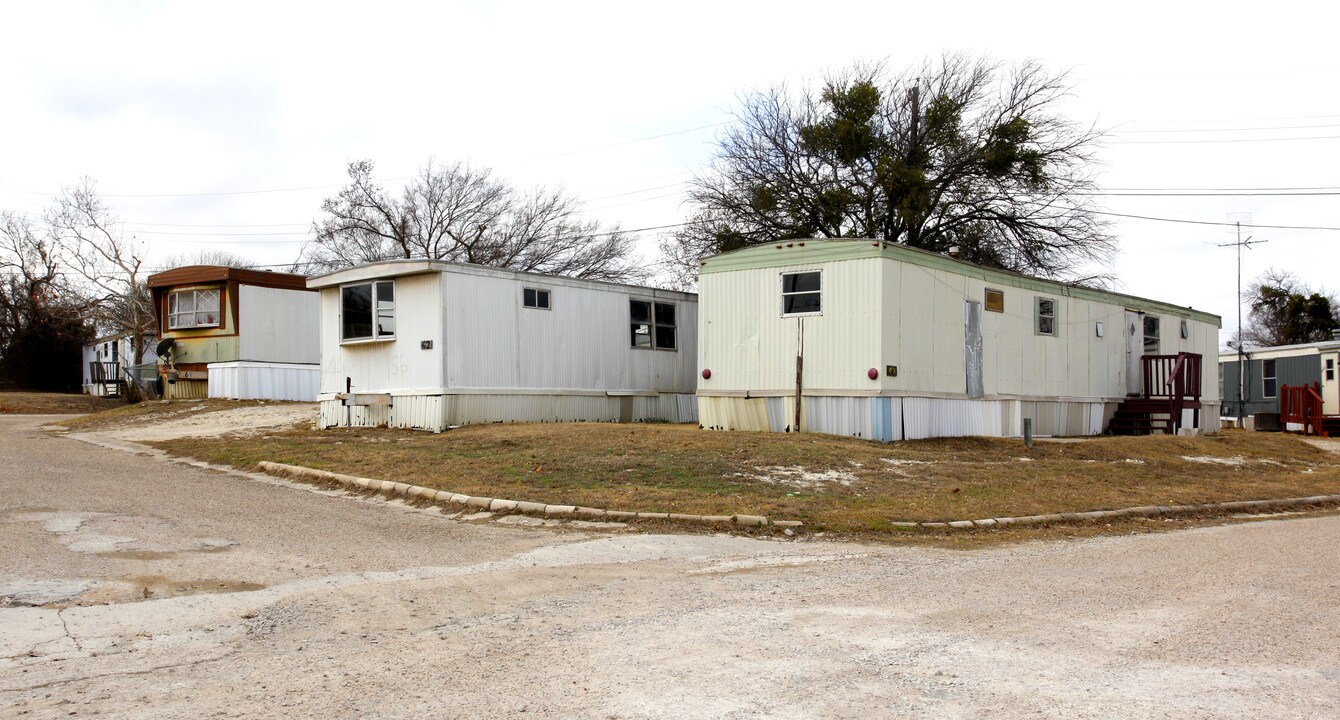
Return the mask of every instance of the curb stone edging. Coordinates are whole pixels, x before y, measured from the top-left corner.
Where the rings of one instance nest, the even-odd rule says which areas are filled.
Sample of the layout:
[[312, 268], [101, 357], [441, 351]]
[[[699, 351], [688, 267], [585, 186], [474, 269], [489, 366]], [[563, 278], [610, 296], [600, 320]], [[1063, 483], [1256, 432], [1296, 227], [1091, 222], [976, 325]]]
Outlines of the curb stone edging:
[[272, 475], [297, 477], [326, 481], [384, 493], [461, 505], [486, 511], [507, 511], [535, 515], [571, 517], [595, 521], [645, 519], [672, 520], [714, 525], [728, 524], [743, 527], [764, 527], [795, 528], [804, 525], [800, 520], [772, 520], [766, 516], [750, 515], [709, 516], [673, 513], [656, 513], [620, 511], [569, 505], [549, 505], [526, 501], [495, 498], [475, 497], [403, 483], [376, 480], [270, 461], [257, 462], [257, 468]]
[[1303, 497], [1170, 506], [1143, 506], [1099, 511], [1058, 513], [1039, 515], [933, 522], [892, 521], [891, 526], [904, 529], [933, 529], [938, 530], [984, 528], [996, 528], [1014, 525], [1031, 525], [1065, 523], [1072, 523], [1129, 516], [1152, 517], [1220, 511], [1267, 510], [1277, 510], [1335, 504], [1340, 504], [1340, 494]]

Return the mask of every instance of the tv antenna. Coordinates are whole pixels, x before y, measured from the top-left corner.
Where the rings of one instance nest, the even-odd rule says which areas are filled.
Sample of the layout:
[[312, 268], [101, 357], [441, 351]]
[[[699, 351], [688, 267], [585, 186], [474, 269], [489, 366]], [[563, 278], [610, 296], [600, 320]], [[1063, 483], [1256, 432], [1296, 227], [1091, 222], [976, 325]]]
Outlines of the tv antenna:
[[1251, 246], [1269, 241], [1265, 239], [1255, 240], [1249, 235], [1244, 241], [1241, 230], [1244, 222], [1251, 228], [1252, 213], [1228, 213], [1225, 221], [1235, 226], [1236, 240], [1229, 243], [1219, 243], [1217, 247], [1237, 247], [1237, 302], [1238, 316], [1236, 346], [1238, 357], [1239, 392], [1238, 397], [1238, 420], [1241, 427], [1245, 416], [1246, 388], [1246, 369], [1244, 361], [1242, 305], [1242, 250]]

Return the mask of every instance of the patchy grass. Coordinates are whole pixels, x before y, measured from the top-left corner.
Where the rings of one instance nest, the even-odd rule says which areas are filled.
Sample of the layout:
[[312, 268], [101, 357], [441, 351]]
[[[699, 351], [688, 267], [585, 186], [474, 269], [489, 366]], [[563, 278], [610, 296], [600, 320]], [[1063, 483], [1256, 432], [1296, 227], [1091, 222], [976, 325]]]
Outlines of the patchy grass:
[[[1017, 440], [961, 438], [886, 444], [834, 436], [703, 431], [693, 426], [658, 424], [511, 424], [469, 426], [438, 435], [385, 429], [296, 430], [228, 440], [186, 439], [153, 443], [169, 452], [242, 467], [269, 460], [483, 496], [630, 510], [708, 514], [748, 513], [805, 521], [808, 530], [894, 537], [906, 534], [890, 527], [890, 520], [936, 521], [1104, 509], [1153, 504], [1182, 504], [1340, 493], [1340, 457], [1286, 434], [1232, 432], [1206, 438], [1156, 436], [1088, 439], [1080, 442], [1041, 442], [1030, 449]], [[1150, 523], [1118, 523], [1119, 530]]]
[[78, 414], [95, 413], [127, 405], [125, 398], [106, 398], [81, 394], [6, 391], [0, 393], [0, 414]]

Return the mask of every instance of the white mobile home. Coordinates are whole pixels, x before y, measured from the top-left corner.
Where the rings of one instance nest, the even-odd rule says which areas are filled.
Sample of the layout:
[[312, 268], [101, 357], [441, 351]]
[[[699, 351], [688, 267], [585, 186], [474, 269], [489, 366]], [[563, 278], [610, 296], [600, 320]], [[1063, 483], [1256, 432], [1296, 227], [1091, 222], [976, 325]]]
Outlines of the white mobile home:
[[694, 294], [438, 261], [394, 260], [351, 268], [308, 279], [308, 286], [321, 294], [321, 426], [388, 426], [439, 431], [455, 425], [490, 422], [617, 421], [650, 420], [696, 422], [694, 392], [697, 343], [697, 300]]
[[143, 337], [141, 357], [136, 361], [131, 334], [118, 334], [97, 339], [82, 348], [82, 387], [85, 394], [100, 396], [120, 396], [127, 382], [127, 371], [138, 366], [148, 365], [150, 370], [156, 361], [155, 350], [156, 339], [152, 335]]
[[942, 436], [1019, 436], [1028, 418], [1038, 435], [1089, 435], [1118, 430], [1171, 432], [1182, 427], [1217, 428], [1219, 401], [1217, 382], [1206, 382], [1200, 372], [1201, 357], [1216, 357], [1219, 317], [1166, 303], [1029, 277], [903, 246], [868, 240], [794, 240], [748, 248], [706, 259], [700, 269], [699, 416], [706, 428], [776, 431], [799, 429], [891, 441]]

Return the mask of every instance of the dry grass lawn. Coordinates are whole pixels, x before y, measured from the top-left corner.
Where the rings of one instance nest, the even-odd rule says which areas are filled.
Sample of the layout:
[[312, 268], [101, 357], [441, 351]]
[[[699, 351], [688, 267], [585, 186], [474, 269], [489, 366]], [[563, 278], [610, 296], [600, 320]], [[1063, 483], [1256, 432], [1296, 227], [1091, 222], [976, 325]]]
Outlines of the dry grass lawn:
[[124, 398], [106, 398], [82, 394], [5, 391], [0, 393], [0, 414], [77, 414], [96, 413], [126, 405]]
[[57, 424], [78, 432], [93, 432], [124, 427], [131, 424], [160, 422], [165, 420], [256, 405], [276, 405], [275, 401], [241, 401], [214, 399], [200, 399], [202, 400], [148, 401], [128, 405], [122, 401], [112, 409], [62, 421]]
[[862, 534], [895, 532], [890, 521], [936, 521], [1104, 509], [1153, 504], [1182, 504], [1340, 493], [1340, 457], [1284, 434], [1232, 432], [1205, 438], [1155, 436], [1087, 439], [1079, 442], [1041, 442], [1029, 449], [1019, 440], [960, 438], [886, 444], [835, 436], [702, 431], [695, 426], [655, 424], [504, 424], [469, 426], [438, 435], [386, 429], [296, 430], [220, 440], [177, 440], [153, 443], [172, 453], [243, 467], [269, 460], [483, 496], [629, 510], [715, 514], [747, 513], [804, 521], [808, 529]]

